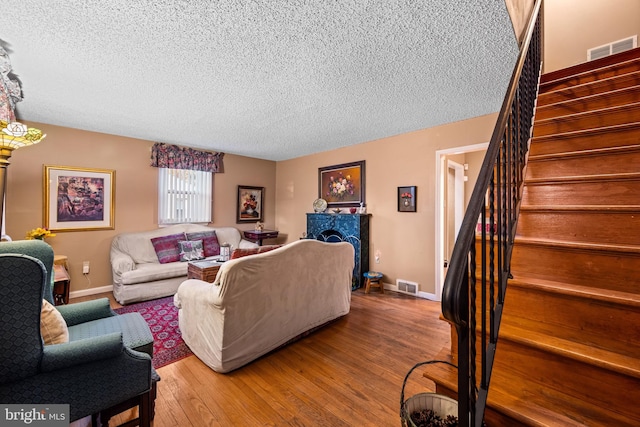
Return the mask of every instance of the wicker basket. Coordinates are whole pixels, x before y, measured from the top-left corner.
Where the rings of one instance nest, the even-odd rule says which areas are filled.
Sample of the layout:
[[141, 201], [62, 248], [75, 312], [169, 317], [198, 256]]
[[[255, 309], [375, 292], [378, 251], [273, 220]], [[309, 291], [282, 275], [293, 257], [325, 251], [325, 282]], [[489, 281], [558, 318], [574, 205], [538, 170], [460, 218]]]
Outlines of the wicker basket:
[[[420, 393], [410, 397], [405, 402], [404, 397], [404, 392], [407, 381], [410, 375], [417, 367], [433, 363], [438, 363], [441, 361], [429, 361], [416, 364], [406, 375], [402, 386], [400, 408], [401, 423], [402, 427], [417, 427], [411, 418], [411, 413], [427, 409], [431, 409], [435, 414], [444, 419], [449, 415], [458, 416], [458, 406], [457, 401], [447, 396], [436, 393]], [[448, 362], [441, 362], [445, 363], [452, 365]]]

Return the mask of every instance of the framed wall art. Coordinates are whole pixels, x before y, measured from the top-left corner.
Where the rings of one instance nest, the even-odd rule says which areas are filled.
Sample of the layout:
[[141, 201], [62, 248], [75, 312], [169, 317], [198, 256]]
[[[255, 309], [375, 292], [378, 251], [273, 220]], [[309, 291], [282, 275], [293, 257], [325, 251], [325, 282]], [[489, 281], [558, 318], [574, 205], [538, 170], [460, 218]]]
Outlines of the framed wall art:
[[115, 197], [115, 170], [44, 165], [44, 221], [45, 227], [52, 231], [60, 232], [67, 231], [83, 231], [109, 229], [114, 229]]
[[263, 221], [264, 219], [263, 213], [264, 193], [264, 187], [257, 187], [238, 185], [237, 204], [237, 212], [236, 223], [254, 222]]
[[397, 199], [397, 210], [400, 212], [417, 212], [417, 186], [403, 186], [398, 188]]
[[319, 189], [318, 192], [318, 197], [327, 201], [327, 206], [335, 208], [359, 206], [360, 204], [365, 205], [365, 160], [332, 166], [322, 167], [318, 170], [319, 175], [318, 180]]

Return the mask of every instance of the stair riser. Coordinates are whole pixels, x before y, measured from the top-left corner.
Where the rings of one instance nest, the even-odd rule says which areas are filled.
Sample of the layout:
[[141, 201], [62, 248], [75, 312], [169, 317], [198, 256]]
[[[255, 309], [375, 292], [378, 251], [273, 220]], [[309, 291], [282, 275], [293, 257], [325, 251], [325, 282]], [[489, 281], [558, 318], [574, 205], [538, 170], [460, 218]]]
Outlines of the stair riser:
[[[556, 293], [533, 290], [519, 286], [510, 286], [507, 293], [502, 320], [507, 324], [517, 322], [517, 318], [524, 318], [536, 322], [537, 331], [548, 335], [597, 347], [640, 359], [640, 310], [634, 307], [612, 304]], [[527, 306], [527, 311], [521, 308]]]
[[[637, 409], [637, 403], [640, 398], [640, 380], [586, 364], [555, 354], [508, 340], [502, 338], [493, 369], [498, 374], [491, 378], [491, 386], [507, 390], [516, 383], [529, 393], [541, 396], [554, 394], [549, 389], [569, 395], [587, 405], [594, 405], [614, 411], [632, 419], [640, 420], [640, 416]], [[589, 420], [589, 414], [584, 414], [585, 420]]]
[[606, 148], [640, 144], [640, 125], [628, 127], [620, 128], [607, 132], [591, 132], [581, 133], [558, 136], [550, 136], [534, 139], [531, 145], [530, 156], [580, 151], [592, 149]]
[[562, 177], [599, 174], [634, 173], [640, 171], [640, 149], [628, 149], [630, 150], [595, 154], [583, 156], [571, 156], [559, 157], [551, 159], [539, 160], [530, 158], [527, 168], [526, 178], [530, 179], [556, 177]]
[[524, 245], [516, 241], [511, 262], [511, 272], [514, 278], [524, 280], [528, 278], [548, 280], [605, 290], [612, 290], [633, 293], [638, 291], [637, 279], [640, 275], [640, 256], [630, 254], [593, 250], [573, 249], [554, 246]]
[[537, 105], [540, 107], [565, 101], [617, 90], [628, 88], [633, 86], [640, 85], [640, 73], [635, 72], [603, 80], [593, 82], [579, 86], [576, 86], [555, 91], [540, 93], [537, 100]]
[[640, 101], [640, 87], [633, 87], [625, 90], [622, 90], [611, 93], [605, 93], [598, 96], [571, 100], [560, 103], [541, 106], [539, 103], [535, 115], [536, 120], [543, 120], [559, 116], [565, 116], [600, 109], [624, 105], [630, 103], [635, 103]]
[[536, 212], [525, 211], [520, 214], [518, 222], [517, 236], [538, 239], [553, 240], [569, 242], [607, 244], [623, 244], [634, 245], [640, 243], [640, 211], [636, 212], [610, 213], [601, 211], [595, 212], [588, 211]]
[[613, 185], [608, 181], [577, 181], [561, 184], [555, 183], [530, 185], [526, 183], [523, 193], [523, 205], [535, 206], [540, 205], [557, 205], [561, 206], [578, 205], [637, 205], [640, 193], [640, 180], [626, 180], [617, 182]]
[[634, 104], [624, 108], [616, 108], [609, 110], [602, 110], [570, 116], [564, 116], [546, 120], [536, 121], [533, 132], [534, 137], [557, 134], [567, 132], [598, 128], [601, 127], [618, 125], [640, 121], [640, 105]]
[[577, 75], [569, 78], [548, 82], [542, 83], [539, 91], [544, 93], [592, 82], [634, 72], [640, 71], [640, 60], [631, 61], [613, 65], [603, 69], [594, 70], [590, 72]]

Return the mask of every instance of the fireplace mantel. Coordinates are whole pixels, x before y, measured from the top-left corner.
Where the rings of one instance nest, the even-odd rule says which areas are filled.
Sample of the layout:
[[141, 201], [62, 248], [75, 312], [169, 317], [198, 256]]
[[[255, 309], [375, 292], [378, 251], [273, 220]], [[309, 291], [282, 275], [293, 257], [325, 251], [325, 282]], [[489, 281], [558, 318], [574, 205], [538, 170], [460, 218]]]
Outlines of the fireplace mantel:
[[329, 242], [334, 242], [345, 241], [353, 245], [355, 250], [355, 265], [352, 283], [352, 291], [363, 285], [363, 274], [369, 270], [369, 230], [370, 214], [340, 214], [318, 213], [307, 213], [307, 238], [312, 239]]

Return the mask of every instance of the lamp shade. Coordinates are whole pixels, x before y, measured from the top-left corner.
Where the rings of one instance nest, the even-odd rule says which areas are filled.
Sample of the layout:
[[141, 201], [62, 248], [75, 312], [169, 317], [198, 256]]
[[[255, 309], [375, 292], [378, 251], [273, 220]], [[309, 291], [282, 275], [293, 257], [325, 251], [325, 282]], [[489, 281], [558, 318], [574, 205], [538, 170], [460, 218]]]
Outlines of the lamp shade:
[[29, 128], [24, 124], [17, 122], [8, 122], [0, 121], [0, 148], [11, 150], [14, 150], [26, 146], [35, 144], [41, 141], [46, 135], [39, 130], [34, 128]]

